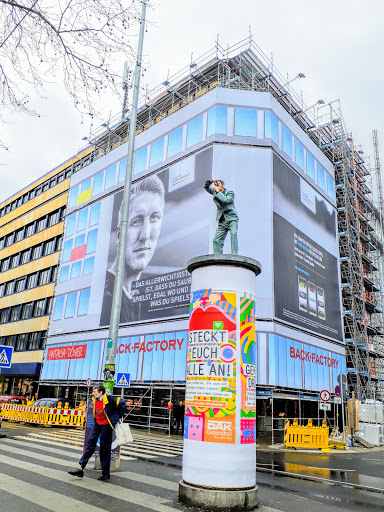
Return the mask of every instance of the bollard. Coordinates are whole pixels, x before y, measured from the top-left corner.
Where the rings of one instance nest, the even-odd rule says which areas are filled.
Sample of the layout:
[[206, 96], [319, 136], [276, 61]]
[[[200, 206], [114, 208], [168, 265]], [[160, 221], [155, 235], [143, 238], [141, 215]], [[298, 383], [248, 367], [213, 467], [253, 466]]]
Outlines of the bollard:
[[234, 255], [210, 255], [194, 258], [188, 262], [188, 269], [192, 276], [186, 382], [186, 404], [182, 479], [179, 484], [179, 498], [184, 504], [204, 510], [217, 511], [254, 510], [258, 504], [258, 492], [256, 484], [256, 385], [255, 372], [256, 368], [255, 321], [255, 278], [260, 272], [261, 268], [258, 262], [250, 258]]

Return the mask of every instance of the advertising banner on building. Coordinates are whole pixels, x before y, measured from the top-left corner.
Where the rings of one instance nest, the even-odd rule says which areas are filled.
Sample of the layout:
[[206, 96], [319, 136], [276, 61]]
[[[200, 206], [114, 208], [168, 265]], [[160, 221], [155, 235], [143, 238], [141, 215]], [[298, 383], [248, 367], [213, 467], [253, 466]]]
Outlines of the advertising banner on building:
[[76, 359], [83, 359], [86, 357], [87, 347], [86, 343], [81, 345], [71, 346], [65, 346], [52, 348], [48, 348], [46, 357], [47, 361], [61, 360]]
[[275, 156], [273, 165], [274, 181], [274, 211], [273, 216], [275, 317], [286, 322], [339, 341], [343, 341], [343, 335], [341, 319], [338, 262], [338, 249], [336, 229], [336, 209], [329, 203], [306, 182], [292, 171], [282, 160]]

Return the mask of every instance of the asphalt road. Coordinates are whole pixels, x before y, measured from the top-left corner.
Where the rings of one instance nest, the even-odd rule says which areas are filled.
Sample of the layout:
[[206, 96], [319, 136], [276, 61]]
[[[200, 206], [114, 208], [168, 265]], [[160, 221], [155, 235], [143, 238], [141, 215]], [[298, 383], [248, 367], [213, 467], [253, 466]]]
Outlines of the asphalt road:
[[[50, 438], [37, 435], [37, 428], [29, 428], [7, 429], [5, 425], [0, 431], [7, 438], [0, 438], [0, 512], [36, 512], [78, 510], [85, 512], [120, 512], [125, 509], [134, 512], [168, 512], [189, 510], [177, 501], [178, 482], [181, 478], [181, 456], [152, 458], [147, 460], [127, 456], [121, 462], [120, 472], [113, 474], [109, 483], [96, 482], [100, 472], [89, 469], [84, 479], [77, 479], [67, 474], [68, 469], [75, 467], [81, 450], [79, 445], [62, 444], [56, 429], [44, 429], [55, 437]], [[355, 512], [384, 511], [384, 494], [365, 491], [351, 487], [351, 479], [368, 478], [371, 484], [383, 474], [384, 452], [368, 452], [363, 454], [321, 455], [259, 451], [257, 455], [259, 465], [269, 472], [257, 471], [257, 482], [259, 489], [260, 512], [296, 512], [303, 510], [310, 512], [335, 512], [339, 510], [347, 510]], [[311, 481], [290, 477], [283, 473], [271, 473], [271, 469], [322, 477], [325, 481]], [[155, 441], [157, 445], [173, 442], [179, 446], [182, 439], [159, 438]], [[339, 485], [330, 485], [326, 480], [337, 474], [340, 478]]]

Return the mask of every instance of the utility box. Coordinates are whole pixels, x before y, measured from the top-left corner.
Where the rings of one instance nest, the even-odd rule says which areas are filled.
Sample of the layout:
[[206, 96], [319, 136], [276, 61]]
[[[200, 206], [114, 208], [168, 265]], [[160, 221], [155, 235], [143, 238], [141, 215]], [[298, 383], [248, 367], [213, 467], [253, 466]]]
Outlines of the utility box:
[[374, 424], [366, 424], [365, 427], [365, 440], [375, 446], [378, 446], [383, 445], [383, 427], [382, 425]]

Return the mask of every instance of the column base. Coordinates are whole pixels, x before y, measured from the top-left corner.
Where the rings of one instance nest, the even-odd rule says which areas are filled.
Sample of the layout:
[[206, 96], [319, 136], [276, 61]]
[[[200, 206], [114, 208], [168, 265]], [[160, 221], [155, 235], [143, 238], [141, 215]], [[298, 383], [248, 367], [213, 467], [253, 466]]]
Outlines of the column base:
[[[120, 457], [116, 458], [118, 459], [111, 459], [110, 468], [110, 472], [118, 472], [120, 469]], [[97, 470], [102, 470], [102, 468], [99, 455], [97, 455], [95, 456], [95, 460], [94, 469]]]
[[191, 507], [214, 512], [246, 512], [255, 510], [258, 505], [258, 486], [244, 489], [228, 489], [201, 487], [192, 485], [180, 479], [179, 486], [179, 500], [184, 504]]

